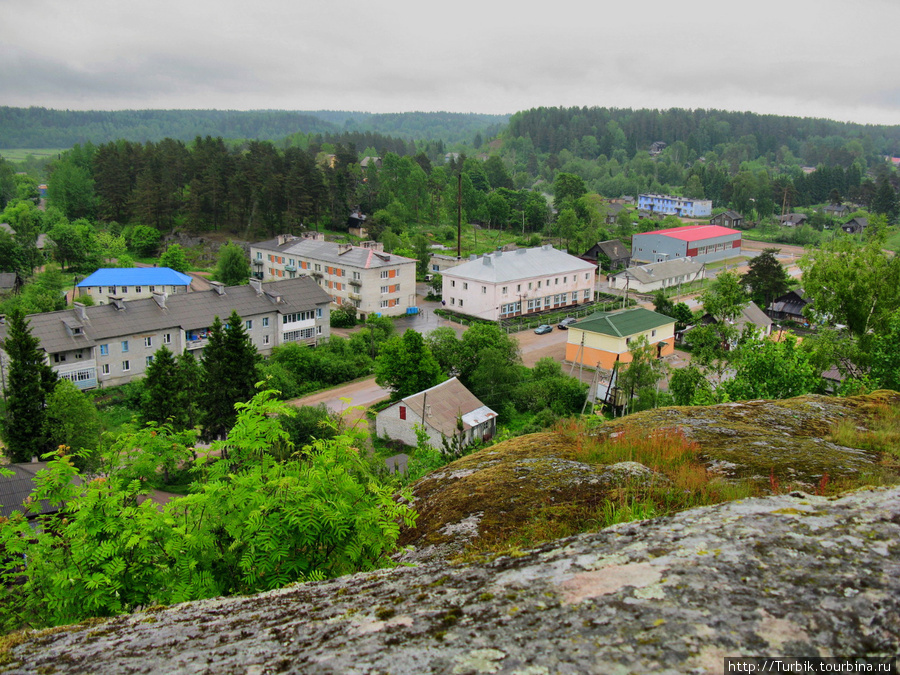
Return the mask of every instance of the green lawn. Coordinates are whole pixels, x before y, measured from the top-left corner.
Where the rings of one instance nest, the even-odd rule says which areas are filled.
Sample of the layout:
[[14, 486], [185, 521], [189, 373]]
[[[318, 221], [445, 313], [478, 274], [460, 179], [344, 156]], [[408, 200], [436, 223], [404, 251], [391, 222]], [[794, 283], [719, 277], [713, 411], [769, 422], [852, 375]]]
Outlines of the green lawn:
[[68, 150], [70, 148], [52, 149], [40, 148], [42, 149], [4, 149], [0, 150], [0, 156], [9, 161], [16, 162], [23, 162], [29, 154], [39, 159], [56, 157], [59, 154]]
[[891, 228], [891, 231], [885, 243], [884, 248], [892, 251], [896, 252], [900, 251], [900, 229], [896, 228]]

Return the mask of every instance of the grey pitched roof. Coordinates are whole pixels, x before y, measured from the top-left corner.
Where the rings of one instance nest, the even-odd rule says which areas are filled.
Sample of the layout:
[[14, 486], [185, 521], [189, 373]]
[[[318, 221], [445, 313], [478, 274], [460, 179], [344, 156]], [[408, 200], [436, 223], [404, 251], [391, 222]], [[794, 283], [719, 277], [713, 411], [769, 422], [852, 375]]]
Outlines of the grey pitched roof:
[[426, 417], [427, 423], [445, 436], [451, 437], [457, 433], [457, 417], [463, 417], [463, 427], [466, 431], [474, 425], [469, 422], [479, 423], [498, 415], [486, 406], [465, 387], [457, 378], [453, 378], [424, 391], [402, 399], [402, 403], [411, 409], [413, 418], [422, 419], [423, 405], [429, 406], [430, 412]]
[[13, 272], [6, 273], [0, 273], [0, 289], [11, 289], [15, 288], [17, 279], [17, 274]]
[[[167, 295], [163, 308], [154, 298], [126, 301], [123, 309], [117, 309], [114, 303], [83, 308], [87, 319], [82, 319], [77, 309], [28, 315], [32, 334], [40, 339], [42, 348], [49, 353], [85, 348], [110, 339], [171, 328], [185, 330], [209, 327], [217, 315], [224, 321], [233, 310], [245, 318], [275, 310], [282, 315], [311, 309], [330, 302], [330, 296], [321, 289], [313, 278], [305, 276], [262, 284], [260, 293], [251, 285], [227, 287], [221, 296], [215, 289], [185, 294]], [[76, 335], [66, 327], [83, 326], [82, 334]], [[0, 324], [0, 339], [5, 338], [7, 328]]]
[[339, 265], [366, 269], [384, 267], [404, 263], [416, 263], [413, 259], [368, 248], [357, 246], [343, 246], [335, 242], [307, 239], [294, 239], [279, 245], [278, 238], [252, 244], [254, 248], [273, 251], [281, 254], [301, 256]]
[[[14, 476], [6, 477], [0, 476], [0, 516], [9, 517], [13, 511], [20, 511], [29, 515], [25, 508], [24, 503], [35, 487], [33, 480], [38, 471], [47, 468], [47, 462], [13, 464], [3, 467], [12, 471]], [[56, 511], [56, 507], [51, 507], [48, 502], [41, 502], [41, 513], [51, 513]]]
[[704, 264], [684, 259], [675, 259], [656, 263], [632, 267], [618, 273], [613, 276], [629, 276], [639, 282], [647, 284], [664, 279], [669, 279], [680, 276], [695, 276], [703, 268]]
[[[751, 324], [759, 328], [765, 328], [771, 326], [773, 322], [770, 317], [763, 312], [754, 302], [750, 301], [742, 310], [740, 316], [734, 321], [734, 325], [741, 331], [747, 324]], [[702, 317], [701, 322], [707, 324], [716, 322], [715, 318], [711, 315], [707, 313]]]
[[620, 240], [616, 239], [599, 242], [596, 244], [600, 249], [605, 254], [612, 260], [627, 258], [631, 256], [630, 252]]
[[508, 253], [496, 252], [456, 266], [444, 272], [444, 276], [474, 281], [498, 283], [533, 277], [543, 274], [560, 274], [593, 271], [593, 265], [567, 253], [558, 250], [549, 245], [538, 248], [520, 249]]

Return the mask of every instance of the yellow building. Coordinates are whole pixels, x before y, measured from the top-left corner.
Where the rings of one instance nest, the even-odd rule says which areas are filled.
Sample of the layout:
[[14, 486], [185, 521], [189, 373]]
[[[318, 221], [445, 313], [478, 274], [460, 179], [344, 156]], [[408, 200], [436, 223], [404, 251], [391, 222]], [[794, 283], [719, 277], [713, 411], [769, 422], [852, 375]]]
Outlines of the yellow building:
[[626, 363], [631, 361], [632, 343], [643, 335], [649, 344], [656, 346], [658, 358], [674, 353], [675, 319], [644, 308], [639, 307], [613, 312], [597, 312], [576, 323], [569, 326], [565, 360], [591, 367], [599, 367], [607, 370], [612, 369], [615, 362]]

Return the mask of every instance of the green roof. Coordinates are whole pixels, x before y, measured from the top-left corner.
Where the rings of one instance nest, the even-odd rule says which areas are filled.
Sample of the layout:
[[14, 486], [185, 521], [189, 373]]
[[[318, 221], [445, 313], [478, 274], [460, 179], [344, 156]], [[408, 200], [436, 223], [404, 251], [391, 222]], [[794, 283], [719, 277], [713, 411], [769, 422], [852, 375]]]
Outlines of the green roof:
[[612, 312], [597, 312], [574, 324], [569, 329], [575, 328], [590, 332], [599, 333], [619, 337], [626, 337], [652, 330], [668, 324], [675, 323], [675, 319], [641, 307]]

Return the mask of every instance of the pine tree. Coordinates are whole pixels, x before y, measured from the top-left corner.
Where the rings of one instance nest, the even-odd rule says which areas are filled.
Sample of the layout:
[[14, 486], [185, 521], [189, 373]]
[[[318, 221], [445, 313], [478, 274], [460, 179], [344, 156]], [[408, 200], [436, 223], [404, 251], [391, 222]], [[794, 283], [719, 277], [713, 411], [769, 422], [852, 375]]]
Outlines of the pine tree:
[[257, 364], [259, 357], [255, 347], [246, 333], [240, 316], [234, 310], [225, 326], [217, 316], [210, 330], [209, 342], [204, 351], [202, 362], [202, 390], [199, 397], [201, 422], [204, 428], [203, 435], [206, 439], [224, 437], [232, 427], [236, 418], [235, 403], [248, 401], [255, 393], [255, 385], [258, 380]]
[[155, 422], [160, 425], [168, 423], [179, 416], [177, 394], [180, 383], [177, 365], [174, 355], [167, 347], [163, 346], [154, 355], [153, 360], [147, 368], [144, 383], [144, 393], [141, 409], [141, 417], [144, 422]]
[[21, 310], [16, 309], [9, 315], [7, 337], [1, 346], [9, 358], [5, 392], [6, 414], [2, 422], [2, 436], [5, 443], [7, 457], [14, 462], [27, 462], [46, 451], [45, 421], [47, 396], [51, 393], [58, 377], [45, 362], [44, 353], [40, 348], [40, 341], [31, 335], [28, 321]]

